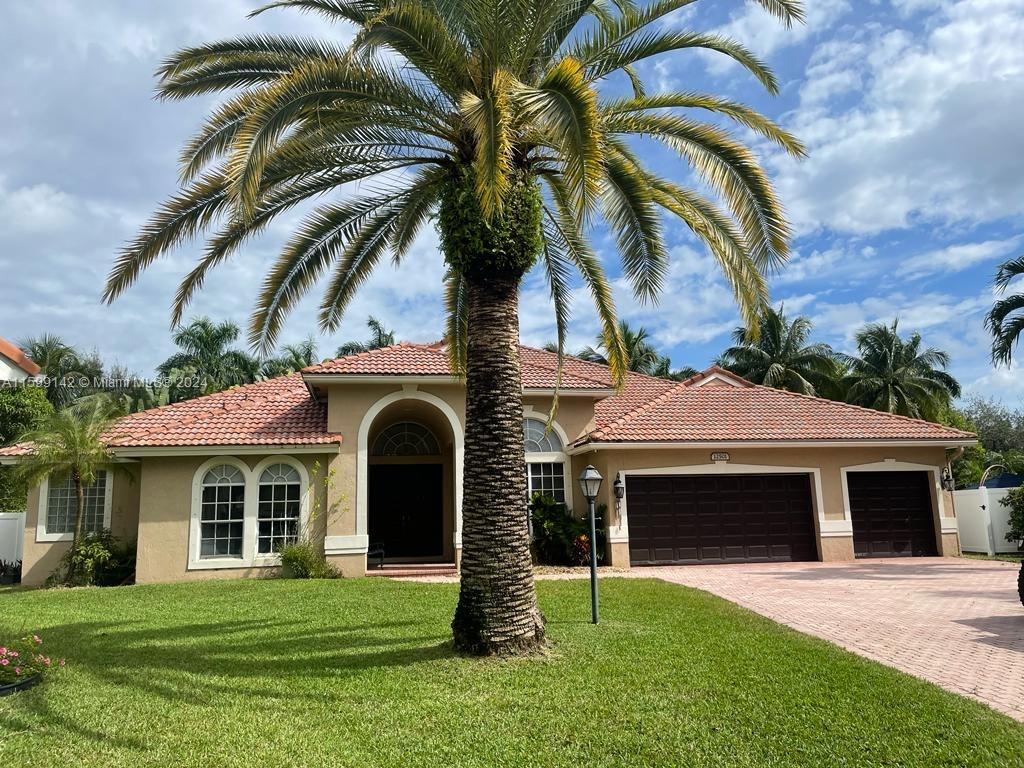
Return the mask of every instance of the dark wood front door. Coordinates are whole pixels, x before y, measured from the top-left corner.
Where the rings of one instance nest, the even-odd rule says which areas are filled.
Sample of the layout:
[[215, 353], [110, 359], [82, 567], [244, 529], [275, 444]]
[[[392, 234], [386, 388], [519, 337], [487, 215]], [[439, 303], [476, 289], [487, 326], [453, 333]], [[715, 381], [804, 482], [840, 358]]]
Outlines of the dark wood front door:
[[631, 563], [636, 565], [717, 562], [748, 562], [816, 560], [817, 553], [809, 475], [766, 474], [762, 475], [686, 475], [629, 477], [627, 481], [627, 507]]
[[847, 476], [855, 555], [861, 557], [929, 556], [937, 553], [929, 473], [924, 471], [905, 472], [850, 472]]
[[368, 507], [369, 538], [371, 545], [382, 544], [386, 558], [440, 557], [443, 553], [443, 464], [378, 464], [369, 466]]

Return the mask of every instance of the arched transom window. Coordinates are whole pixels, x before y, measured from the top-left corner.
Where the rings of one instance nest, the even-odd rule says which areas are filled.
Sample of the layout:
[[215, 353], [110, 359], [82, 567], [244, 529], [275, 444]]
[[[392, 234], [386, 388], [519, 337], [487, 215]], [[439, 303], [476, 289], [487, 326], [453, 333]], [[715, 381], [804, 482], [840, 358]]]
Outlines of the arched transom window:
[[546, 424], [542, 420], [531, 418], [525, 418], [523, 423], [525, 443], [525, 449], [527, 453], [546, 453], [563, 452], [563, 447], [559, 438], [553, 430], [546, 429]]
[[373, 444], [372, 453], [376, 456], [435, 456], [441, 454], [438, 442], [434, 435], [424, 426], [414, 422], [401, 422], [389, 426], [380, 433]]
[[245, 506], [245, 477], [237, 467], [225, 463], [207, 470], [202, 482], [200, 521], [200, 558], [231, 557], [242, 558]]
[[301, 479], [297, 470], [291, 465], [284, 463], [275, 463], [266, 468], [259, 479], [259, 488], [257, 518], [257, 553], [262, 555], [280, 552], [283, 547], [296, 541], [298, 535], [300, 512]]
[[561, 503], [566, 503], [565, 482], [566, 464], [567, 460], [561, 440], [554, 430], [548, 430], [544, 421], [534, 418], [524, 418], [523, 424], [527, 465], [528, 496], [532, 498], [535, 493], [542, 493]]

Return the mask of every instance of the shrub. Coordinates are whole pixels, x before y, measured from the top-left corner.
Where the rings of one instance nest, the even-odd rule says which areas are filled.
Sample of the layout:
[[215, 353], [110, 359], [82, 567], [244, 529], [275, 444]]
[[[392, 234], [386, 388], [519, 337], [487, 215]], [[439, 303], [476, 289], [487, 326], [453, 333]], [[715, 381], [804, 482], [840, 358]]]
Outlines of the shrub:
[[1018, 577], [1018, 592], [1021, 603], [1024, 605], [1024, 562], [1022, 562], [1020, 571]]
[[18, 641], [0, 647], [0, 685], [6, 685], [20, 682], [37, 674], [45, 674], [56, 663], [57, 667], [62, 667], [66, 664], [63, 658], [55, 661], [41, 651], [42, 639], [37, 635], [30, 635]]
[[280, 574], [282, 578], [303, 579], [332, 579], [341, 577], [339, 571], [327, 561], [320, 548], [304, 537], [294, 543], [283, 547], [280, 552], [281, 562], [281, 570]]
[[132, 582], [134, 578], [136, 556], [134, 544], [123, 545], [108, 529], [99, 532], [83, 534], [79, 541], [63, 555], [57, 570], [47, 579], [47, 586], [117, 586]]
[[[588, 564], [590, 559], [589, 548], [589, 521], [575, 517], [565, 504], [560, 503], [551, 497], [538, 492], [531, 498], [530, 511], [532, 523], [534, 556], [538, 564], [575, 566]], [[597, 523], [597, 552], [599, 561], [603, 561], [604, 543], [603, 519], [606, 505], [599, 505], [596, 509]]]
[[1019, 487], [1010, 490], [1004, 498], [1000, 501], [1001, 505], [1009, 507], [1010, 511], [1009, 522], [1009, 530], [1006, 536], [1006, 540], [1012, 542], [1020, 542], [1024, 541], [1024, 487]]
[[21, 580], [22, 560], [12, 561], [6, 561], [0, 560], [0, 585], [19, 584]]

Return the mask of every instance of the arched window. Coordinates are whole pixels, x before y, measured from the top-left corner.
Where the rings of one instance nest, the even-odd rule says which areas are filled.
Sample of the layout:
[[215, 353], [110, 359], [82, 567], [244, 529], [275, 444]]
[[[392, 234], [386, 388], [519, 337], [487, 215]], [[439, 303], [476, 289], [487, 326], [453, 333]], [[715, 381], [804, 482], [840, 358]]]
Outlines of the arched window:
[[426, 427], [414, 422], [400, 422], [390, 426], [381, 432], [373, 443], [372, 454], [376, 456], [435, 456], [440, 454], [439, 444], [434, 436]]
[[534, 418], [525, 418], [523, 424], [526, 453], [544, 453], [563, 452], [563, 447], [557, 434], [552, 430], [547, 430], [545, 422]]
[[245, 477], [238, 467], [228, 464], [222, 464], [212, 468], [204, 475], [202, 483], [200, 521], [200, 558], [229, 557], [242, 558], [245, 505]]
[[548, 430], [544, 421], [534, 418], [524, 418], [523, 423], [527, 468], [528, 495], [531, 499], [535, 493], [542, 493], [561, 503], [566, 503], [565, 483], [566, 459], [561, 440], [553, 429]]
[[286, 463], [277, 463], [269, 466], [263, 471], [259, 479], [257, 522], [257, 555], [263, 555], [277, 553], [285, 546], [296, 541], [299, 529], [301, 485], [301, 478], [296, 468]]

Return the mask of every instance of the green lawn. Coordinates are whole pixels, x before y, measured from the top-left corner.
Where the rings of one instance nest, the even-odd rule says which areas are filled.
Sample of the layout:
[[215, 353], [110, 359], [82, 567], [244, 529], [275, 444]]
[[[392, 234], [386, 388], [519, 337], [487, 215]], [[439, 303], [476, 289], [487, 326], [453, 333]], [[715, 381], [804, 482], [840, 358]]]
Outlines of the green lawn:
[[708, 594], [654, 581], [609, 579], [603, 583], [602, 625], [590, 626], [587, 581], [540, 582], [540, 596], [554, 644], [546, 658], [508, 661], [461, 658], [449, 651], [448, 626], [457, 587], [362, 579], [312, 582], [262, 580], [64, 591], [19, 591], [0, 596], [0, 637], [40, 629], [49, 653], [68, 657], [68, 667], [28, 692], [0, 699], [0, 766], [367, 766], [669, 766], [1019, 766], [1024, 757], [1024, 727], [977, 704], [774, 624]]

